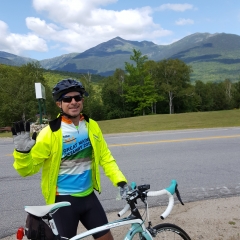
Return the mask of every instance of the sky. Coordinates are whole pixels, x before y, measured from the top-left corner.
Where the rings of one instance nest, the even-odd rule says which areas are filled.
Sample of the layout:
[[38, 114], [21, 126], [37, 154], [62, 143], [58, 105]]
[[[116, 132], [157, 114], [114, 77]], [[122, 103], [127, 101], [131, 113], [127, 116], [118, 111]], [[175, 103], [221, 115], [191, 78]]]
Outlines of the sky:
[[0, 51], [11, 53], [24, 57], [28, 57], [39, 60], [47, 59], [74, 52], [80, 53], [118, 36], [126, 40], [143, 41], [151, 41], [159, 45], [168, 45], [196, 32], [203, 33], [227, 33], [240, 35], [240, 0], [187, 0], [183, 1], [161, 0], [0, 0]]

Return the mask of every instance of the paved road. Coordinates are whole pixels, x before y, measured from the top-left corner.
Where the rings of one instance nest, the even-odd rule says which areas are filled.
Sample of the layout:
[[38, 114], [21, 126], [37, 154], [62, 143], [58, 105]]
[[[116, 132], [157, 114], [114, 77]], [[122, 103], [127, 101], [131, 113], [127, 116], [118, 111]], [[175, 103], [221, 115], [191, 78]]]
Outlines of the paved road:
[[[120, 167], [130, 182], [134, 181], [140, 184], [147, 183], [151, 184], [151, 190], [158, 190], [167, 187], [170, 183], [171, 179], [176, 179], [179, 184], [179, 189], [184, 202], [238, 195], [240, 194], [240, 172], [239, 168], [240, 144], [240, 127], [238, 128], [226, 128], [195, 130], [169, 131], [120, 134], [113, 134], [105, 136], [107, 142]], [[1, 152], [0, 157], [1, 166], [0, 171], [0, 209], [1, 213], [0, 230], [0, 238], [13, 234], [19, 226], [23, 225], [25, 220], [25, 213], [22, 208], [26, 205], [39, 205], [44, 204], [40, 191], [40, 174], [25, 179], [18, 176], [18, 175], [12, 167], [13, 159], [11, 155], [13, 144], [11, 139], [0, 139], [0, 148]], [[106, 177], [102, 173], [102, 183], [103, 193], [99, 196], [106, 211], [121, 209], [124, 205], [124, 201], [115, 201], [117, 191]], [[150, 206], [162, 204], [166, 204], [166, 199], [149, 198]]]

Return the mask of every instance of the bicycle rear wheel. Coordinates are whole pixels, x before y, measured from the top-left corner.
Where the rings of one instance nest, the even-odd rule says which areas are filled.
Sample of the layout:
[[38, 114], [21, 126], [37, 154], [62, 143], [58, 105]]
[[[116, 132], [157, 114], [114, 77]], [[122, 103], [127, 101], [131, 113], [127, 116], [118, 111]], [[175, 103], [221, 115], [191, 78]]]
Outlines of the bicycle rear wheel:
[[165, 224], [160, 224], [153, 227], [153, 233], [150, 233], [153, 235], [154, 239], [165, 240], [163, 239], [172, 240], [191, 240], [191, 239], [185, 231], [179, 227], [173, 224], [167, 223], [163, 223]]

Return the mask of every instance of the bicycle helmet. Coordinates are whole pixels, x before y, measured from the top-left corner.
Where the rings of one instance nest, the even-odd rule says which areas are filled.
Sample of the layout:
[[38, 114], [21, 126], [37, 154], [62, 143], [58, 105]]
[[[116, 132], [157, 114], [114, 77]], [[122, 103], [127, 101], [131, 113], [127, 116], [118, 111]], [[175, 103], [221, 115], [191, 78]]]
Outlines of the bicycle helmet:
[[82, 95], [88, 96], [88, 94], [85, 90], [85, 89], [82, 84], [82, 83], [74, 79], [68, 78], [69, 79], [64, 79], [57, 83], [54, 87], [52, 91], [52, 96], [56, 103], [56, 101], [60, 101], [62, 97], [63, 96], [68, 93], [71, 92], [75, 91], [80, 93]]

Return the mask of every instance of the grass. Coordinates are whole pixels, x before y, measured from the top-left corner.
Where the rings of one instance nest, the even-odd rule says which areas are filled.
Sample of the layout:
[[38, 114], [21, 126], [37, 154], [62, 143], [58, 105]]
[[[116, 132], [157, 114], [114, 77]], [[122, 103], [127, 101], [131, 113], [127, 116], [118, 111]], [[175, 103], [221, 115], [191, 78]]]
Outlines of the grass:
[[0, 133], [0, 135], [1, 138], [8, 137], [12, 137], [12, 133], [8, 132], [4, 132]]
[[[117, 133], [137, 132], [148, 131], [178, 130], [183, 129], [211, 128], [222, 127], [236, 127], [240, 126], [240, 112], [239, 108], [234, 110], [215, 111], [209, 112], [196, 112], [192, 113], [172, 114], [163, 114], [151, 115], [135, 117], [110, 120], [98, 121], [99, 124], [104, 134]], [[0, 133], [0, 137], [11, 137], [13, 134], [5, 132], [6, 133]]]
[[228, 127], [236, 127], [240, 126], [240, 112], [239, 108], [234, 110], [215, 111], [209, 112], [196, 112], [192, 113], [172, 114], [162, 114], [142, 116], [129, 118], [110, 120], [100, 121], [98, 122], [104, 134], [115, 133], [139, 132], [146, 131], [156, 131], [171, 130], [190, 129], [205, 128]]

